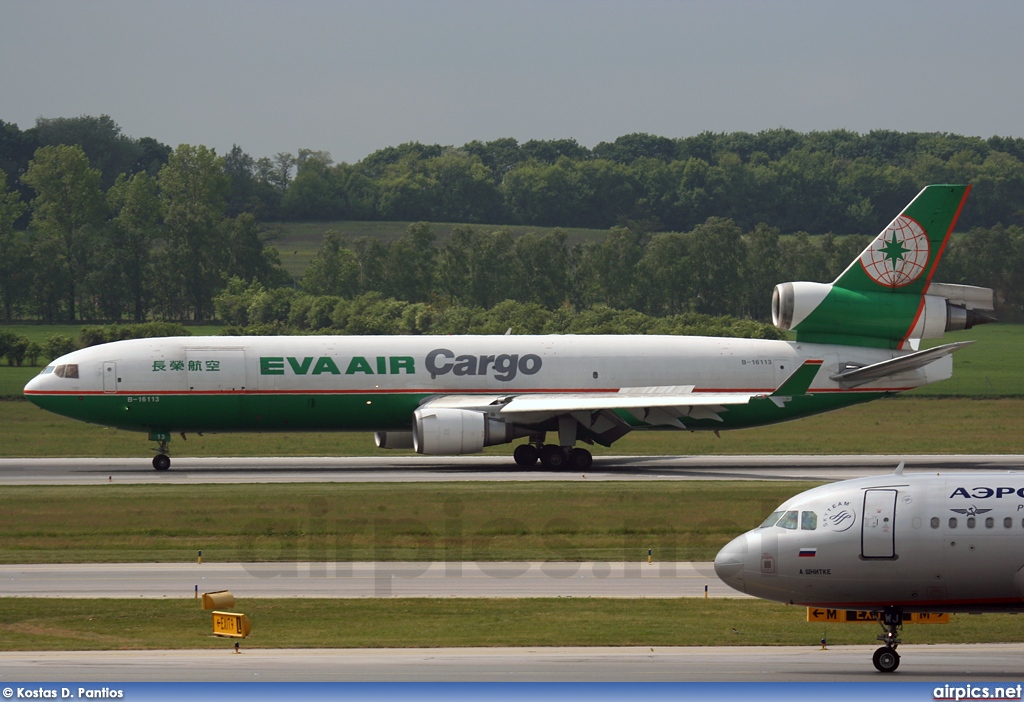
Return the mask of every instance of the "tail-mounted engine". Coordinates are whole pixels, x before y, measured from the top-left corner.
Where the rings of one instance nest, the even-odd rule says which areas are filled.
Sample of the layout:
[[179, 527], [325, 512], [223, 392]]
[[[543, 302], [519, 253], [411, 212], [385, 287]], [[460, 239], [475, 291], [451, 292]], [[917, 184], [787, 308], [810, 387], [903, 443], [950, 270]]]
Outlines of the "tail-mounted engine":
[[992, 311], [993, 290], [978, 287], [937, 283], [930, 284], [924, 295], [884, 291], [851, 290], [827, 283], [789, 282], [775, 286], [772, 301], [772, 315], [775, 326], [786, 331], [796, 331], [798, 341], [901, 348], [908, 339], [941, 338], [946, 332], [963, 330], [996, 320], [978, 310]]

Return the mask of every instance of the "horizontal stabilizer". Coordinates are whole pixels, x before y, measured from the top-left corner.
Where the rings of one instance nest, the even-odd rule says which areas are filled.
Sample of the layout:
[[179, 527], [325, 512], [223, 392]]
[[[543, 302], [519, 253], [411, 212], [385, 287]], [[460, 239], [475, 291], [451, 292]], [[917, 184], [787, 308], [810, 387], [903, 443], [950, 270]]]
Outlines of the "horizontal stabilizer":
[[964, 341], [944, 345], [898, 357], [866, 366], [849, 369], [831, 376], [831, 379], [838, 382], [845, 387], [852, 387], [883, 378], [899, 373], [918, 369], [973, 343], [973, 341]]

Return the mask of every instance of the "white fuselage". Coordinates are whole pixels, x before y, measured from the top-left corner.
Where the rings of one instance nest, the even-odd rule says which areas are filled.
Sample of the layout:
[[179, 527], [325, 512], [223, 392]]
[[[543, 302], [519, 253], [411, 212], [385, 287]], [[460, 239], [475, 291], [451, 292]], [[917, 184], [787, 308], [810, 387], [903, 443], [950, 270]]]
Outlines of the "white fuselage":
[[960, 474], [898, 474], [839, 482], [804, 492], [785, 502], [763, 526], [738, 536], [718, 553], [714, 565], [720, 578], [735, 589], [754, 596], [792, 604], [875, 610], [898, 608], [908, 611], [978, 612], [1024, 610], [1024, 475], [1011, 473], [968, 473]]

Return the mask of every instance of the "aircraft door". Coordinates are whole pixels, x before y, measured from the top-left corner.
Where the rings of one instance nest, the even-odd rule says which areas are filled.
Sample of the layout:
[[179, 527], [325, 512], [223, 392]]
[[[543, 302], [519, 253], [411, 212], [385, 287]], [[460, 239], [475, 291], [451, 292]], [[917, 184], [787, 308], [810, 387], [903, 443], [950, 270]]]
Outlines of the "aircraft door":
[[103, 362], [103, 393], [115, 393], [117, 390], [117, 379], [116, 362]]
[[895, 556], [895, 548], [894, 537], [895, 533], [894, 524], [897, 491], [893, 489], [869, 489], [864, 492], [864, 506], [862, 524], [862, 556], [866, 558], [891, 558]]

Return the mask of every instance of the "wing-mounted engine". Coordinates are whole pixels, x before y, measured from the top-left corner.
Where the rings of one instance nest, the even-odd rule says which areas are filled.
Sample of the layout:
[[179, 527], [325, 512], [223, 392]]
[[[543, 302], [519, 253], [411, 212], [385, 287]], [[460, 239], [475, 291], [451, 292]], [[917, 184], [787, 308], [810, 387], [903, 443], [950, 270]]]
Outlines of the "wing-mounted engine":
[[509, 443], [518, 438], [529, 436], [531, 432], [521, 427], [511, 424], [480, 411], [454, 408], [424, 406], [415, 411], [412, 436], [415, 451], [422, 454], [437, 455], [456, 455], [480, 452], [486, 446]]
[[798, 341], [893, 348], [917, 348], [917, 341], [924, 338], [941, 338], [946, 332], [963, 330], [996, 320], [982, 312], [993, 310], [993, 294], [991, 289], [970, 286], [939, 283], [931, 283], [924, 294], [902, 293], [895, 290], [850, 290], [833, 283], [790, 282], [777, 285], [773, 293], [772, 306], [773, 323], [780, 329], [796, 332]]

